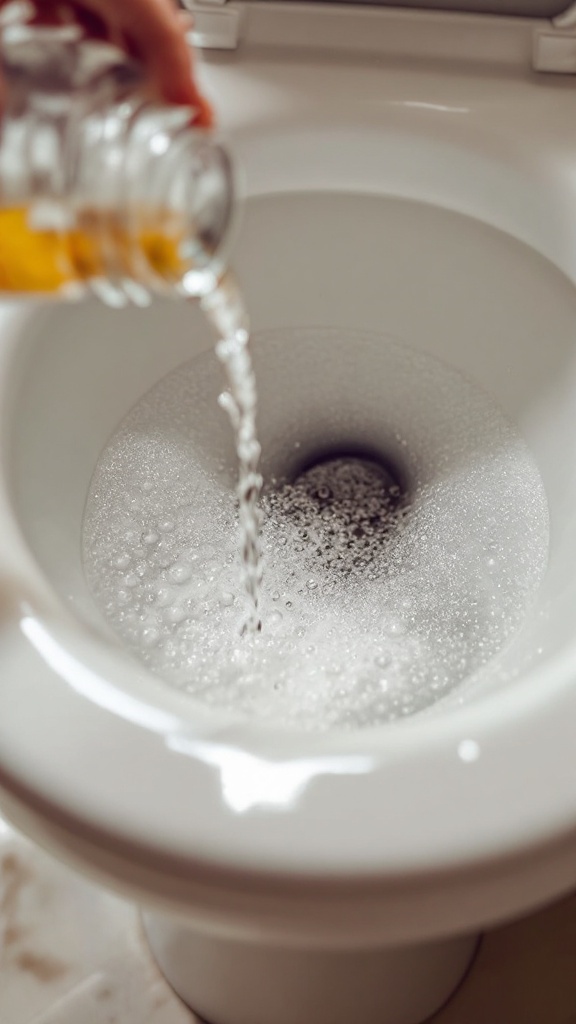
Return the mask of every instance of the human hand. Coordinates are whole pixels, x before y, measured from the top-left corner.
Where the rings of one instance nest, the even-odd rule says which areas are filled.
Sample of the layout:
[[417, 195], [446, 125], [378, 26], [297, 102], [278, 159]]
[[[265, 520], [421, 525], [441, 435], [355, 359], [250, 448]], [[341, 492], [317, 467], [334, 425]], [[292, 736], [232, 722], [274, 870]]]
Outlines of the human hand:
[[[211, 127], [213, 115], [209, 104], [200, 92], [194, 76], [191, 51], [185, 35], [191, 24], [190, 16], [178, 11], [174, 0], [72, 0], [64, 4], [58, 0], [35, 0], [34, 6], [41, 21], [61, 21], [63, 17], [71, 15], [84, 26], [89, 34], [108, 39], [142, 62], [156, 85], [161, 96], [166, 102], [179, 105], [189, 105], [197, 111], [194, 123], [200, 127]], [[6, 0], [0, 0], [1, 7]]]

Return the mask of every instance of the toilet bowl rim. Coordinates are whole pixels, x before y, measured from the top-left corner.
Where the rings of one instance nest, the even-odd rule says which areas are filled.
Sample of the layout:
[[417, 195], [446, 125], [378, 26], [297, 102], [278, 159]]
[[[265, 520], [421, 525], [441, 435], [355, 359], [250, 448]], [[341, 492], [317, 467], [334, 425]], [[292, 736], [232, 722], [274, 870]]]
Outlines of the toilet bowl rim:
[[[193, 865], [212, 865], [240, 880], [255, 874], [363, 879], [413, 879], [416, 886], [440, 872], [525, 857], [527, 848], [552, 848], [565, 837], [575, 845], [576, 782], [565, 768], [572, 762], [573, 741], [570, 725], [576, 710], [576, 645], [549, 673], [545, 688], [537, 671], [511, 690], [439, 719], [420, 720], [351, 736], [303, 739], [242, 726], [195, 708], [194, 728], [190, 725], [192, 703], [108, 649], [69, 613], [43, 578], [21, 534], [2, 473], [0, 480], [0, 593], [4, 593], [0, 613], [0, 790], [21, 792], [32, 807], [46, 800], [45, 816], [62, 812], [74, 826], [99, 831], [103, 845], [126, 839], [152, 860], [156, 849]], [[18, 331], [31, 312], [17, 307], [1, 313], [6, 342], [0, 353], [0, 392], [11, 379], [8, 372], [19, 346]], [[190, 822], [174, 793], [189, 791], [195, 814]], [[148, 788], [139, 785], [136, 771], [127, 773], [127, 749], [133, 764], [145, 770]], [[66, 659], [67, 679], [52, 671], [59, 657]], [[1, 430], [2, 460], [6, 463], [7, 430]], [[93, 672], [103, 659], [114, 671]], [[367, 805], [381, 809], [378, 817], [364, 813]], [[244, 774], [244, 789], [236, 782]]]
[[[153, 804], [163, 804], [163, 848], [223, 861], [229, 848], [234, 848], [233, 864], [276, 866], [280, 869], [357, 872], [413, 870], [486, 856], [492, 858], [570, 830], [575, 823], [576, 783], [565, 770], [573, 751], [569, 724], [576, 709], [576, 645], [549, 670], [545, 687], [537, 668], [518, 685], [442, 717], [416, 720], [351, 735], [311, 738], [238, 725], [234, 718], [204, 711], [95, 639], [64, 607], [42, 575], [21, 535], [6, 485], [8, 430], [2, 429], [0, 489], [0, 575], [2, 643], [0, 649], [0, 772], [19, 781], [25, 789], [60, 804], [79, 820], [98, 822], [105, 830], [143, 840], [155, 832]], [[1, 392], [11, 380], [9, 371], [18, 350], [20, 328], [34, 312], [17, 306], [0, 311], [6, 341], [0, 354], [0, 407], [7, 423]], [[382, 824], [358, 819], [339, 851], [329, 813], [322, 812], [323, 800], [350, 818], [370, 793], [382, 809]], [[118, 787], [128, 745], [136, 759], [151, 755], [159, 773], [145, 800], [137, 787]], [[196, 815], [193, 829], [183, 825], [181, 806], [165, 803], [164, 788], [170, 778], [202, 794], [202, 823]], [[276, 823], [277, 840], [262, 842], [257, 829], [237, 827], [252, 816]], [[429, 779], [432, 772], [450, 810], [446, 815], [436, 795], [426, 800], [418, 790], [418, 776]], [[107, 771], [98, 770], [102, 747], [93, 734], [106, 723]], [[403, 800], [423, 817], [417, 830], [404, 822]], [[36, 722], [51, 721], [51, 732], [32, 728], [25, 707], [38, 709]], [[407, 787], [405, 795], [390, 799], [388, 780], [393, 768], [395, 790]], [[71, 742], [66, 726], [89, 738], [86, 743]], [[394, 824], [394, 842], [387, 841], [386, 815]], [[500, 807], [489, 808], [494, 786], [500, 795]], [[61, 679], [53, 670], [59, 659], [68, 678]], [[220, 835], [212, 820], [211, 806], [218, 812]], [[89, 665], [103, 663], [100, 677]], [[189, 708], [194, 708], [194, 728], [190, 728]], [[466, 812], [472, 805], [477, 809], [472, 821]], [[545, 770], [548, 790], [539, 775]]]

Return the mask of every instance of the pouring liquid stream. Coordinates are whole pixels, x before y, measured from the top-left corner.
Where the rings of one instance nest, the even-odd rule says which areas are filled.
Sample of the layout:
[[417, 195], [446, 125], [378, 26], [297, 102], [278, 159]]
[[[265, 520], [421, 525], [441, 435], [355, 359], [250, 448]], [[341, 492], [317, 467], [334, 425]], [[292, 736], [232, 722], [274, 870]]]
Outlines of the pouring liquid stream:
[[238, 464], [238, 503], [242, 580], [248, 603], [247, 614], [242, 633], [259, 633], [262, 627], [259, 604], [263, 570], [260, 538], [261, 520], [259, 501], [263, 481], [258, 469], [261, 451], [256, 428], [257, 396], [256, 382], [250, 354], [248, 320], [240, 290], [234, 277], [229, 270], [213, 291], [201, 301], [202, 308], [219, 339], [216, 346], [216, 353], [224, 368], [229, 388], [219, 396], [219, 403], [229, 416], [233, 430]]

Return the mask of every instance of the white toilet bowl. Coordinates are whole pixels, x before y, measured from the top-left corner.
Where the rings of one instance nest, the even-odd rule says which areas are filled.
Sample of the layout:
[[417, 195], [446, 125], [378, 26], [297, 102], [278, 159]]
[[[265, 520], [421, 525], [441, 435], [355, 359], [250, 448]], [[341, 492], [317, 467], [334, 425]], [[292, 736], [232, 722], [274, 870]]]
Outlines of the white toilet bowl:
[[576, 345], [576, 94], [571, 78], [528, 74], [533, 34], [547, 28], [541, 23], [422, 14], [248, 5], [242, 12], [245, 48], [205, 64], [206, 84], [223, 110], [224, 126], [246, 172], [247, 204], [234, 258], [256, 330], [324, 327], [389, 334], [451, 365], [484, 389], [519, 429], [538, 467], [550, 510], [550, 565], [523, 626], [496, 664], [422, 716], [352, 733], [303, 734], [207, 708], [149, 674], [110, 632], [87, 589], [80, 557], [83, 508], [96, 461], [112, 431], [134, 402], [165, 373], [213, 343], [198, 310], [160, 302], [147, 310], [110, 311], [91, 303], [70, 307], [2, 309], [0, 358], [1, 462], [0, 495], [0, 805], [14, 823], [59, 856], [143, 904], [151, 947], [176, 990], [211, 1024], [341, 1024], [353, 1014], [364, 1024], [416, 1024], [446, 999], [469, 963], [479, 930], [561, 895], [576, 883], [576, 772], [574, 768], [576, 552]]

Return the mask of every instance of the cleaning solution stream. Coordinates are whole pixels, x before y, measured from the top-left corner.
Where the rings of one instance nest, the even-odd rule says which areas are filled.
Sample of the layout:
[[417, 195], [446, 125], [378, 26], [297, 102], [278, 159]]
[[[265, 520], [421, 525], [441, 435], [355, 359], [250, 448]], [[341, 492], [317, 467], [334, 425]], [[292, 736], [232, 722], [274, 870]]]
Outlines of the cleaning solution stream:
[[234, 433], [236, 452], [238, 459], [238, 501], [241, 557], [243, 584], [248, 600], [248, 612], [241, 632], [255, 632], [260, 631], [259, 600], [263, 569], [260, 542], [260, 527], [259, 498], [262, 486], [262, 478], [258, 470], [261, 449], [256, 430], [257, 397], [256, 384], [249, 348], [249, 336], [248, 319], [240, 290], [232, 273], [228, 271], [218, 285], [202, 302], [202, 308], [219, 338], [216, 348], [216, 353], [224, 367], [230, 390], [219, 395], [219, 404], [228, 414]]

